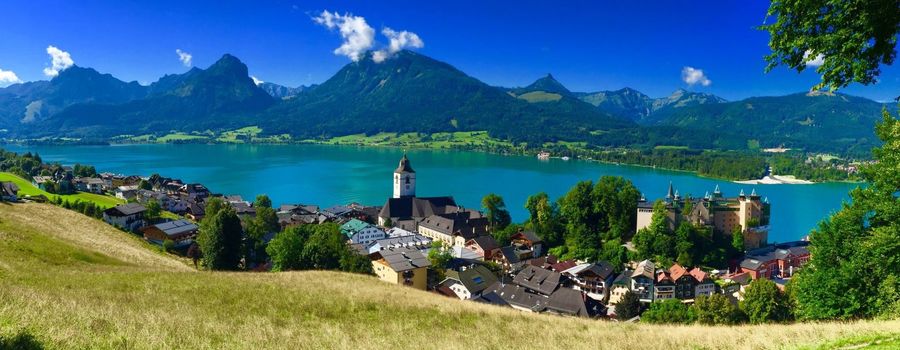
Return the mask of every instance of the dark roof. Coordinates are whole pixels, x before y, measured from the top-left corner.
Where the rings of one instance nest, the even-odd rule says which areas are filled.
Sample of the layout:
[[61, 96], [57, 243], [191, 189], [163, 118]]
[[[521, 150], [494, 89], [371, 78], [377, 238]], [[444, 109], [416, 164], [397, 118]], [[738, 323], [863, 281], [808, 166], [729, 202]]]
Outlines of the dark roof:
[[545, 295], [550, 295], [558, 288], [561, 282], [562, 278], [561, 274], [557, 272], [548, 270], [530, 265], [528, 265], [514, 277], [513, 283]]
[[15, 183], [11, 182], [2, 182], [2, 190], [4, 193], [4, 195], [11, 196], [16, 196], [19, 190], [18, 186]]
[[508, 246], [500, 248], [501, 253], [505, 258], [508, 263], [513, 264], [520, 262], [520, 259], [514, 246]]
[[523, 308], [532, 310], [536, 312], [542, 311], [547, 303], [548, 299], [540, 295], [530, 292], [525, 288], [512, 284], [507, 284], [495, 283], [485, 295], [485, 299], [489, 300], [495, 295], [508, 304], [517, 306]]
[[390, 268], [397, 272], [401, 272], [417, 268], [430, 266], [430, 262], [419, 250], [412, 248], [401, 247], [399, 248], [391, 248], [379, 251], [372, 254], [376, 259], [381, 258], [387, 263]]
[[551, 294], [546, 305], [547, 310], [556, 312], [562, 314], [585, 317], [590, 317], [593, 315], [589, 312], [585, 303], [585, 299], [580, 291], [568, 288], [560, 288]]
[[139, 213], [146, 211], [146, 208], [142, 205], [135, 203], [124, 204], [115, 206], [104, 211], [107, 215], [112, 216], [127, 216]]
[[533, 231], [529, 230], [525, 230], [516, 233], [511, 237], [521, 236], [522, 238], [534, 243], [540, 242], [542, 241]]
[[489, 235], [483, 235], [471, 239], [468, 241], [474, 241], [474, 243], [478, 245], [483, 250], [487, 252], [499, 248], [499, 245], [493, 237]]
[[463, 211], [450, 214], [438, 214], [430, 216], [418, 224], [421, 227], [425, 227], [444, 234], [451, 235], [458, 234], [467, 239], [471, 239], [487, 233], [487, 227], [488, 223], [486, 218], [480, 217], [472, 218], [469, 211]]
[[741, 261], [740, 266], [744, 268], [755, 270], [759, 269], [763, 264], [773, 260], [781, 259], [782, 260], [786, 259], [791, 255], [796, 256], [809, 255], [808, 247], [809, 241], [797, 241], [768, 246], [752, 250], [747, 253], [745, 259]]
[[497, 282], [497, 278], [490, 270], [483, 266], [479, 265], [475, 265], [458, 272], [451, 270], [447, 271], [447, 278], [459, 281], [462, 284], [473, 294], [483, 291]]
[[184, 233], [198, 230], [199, 228], [197, 225], [187, 220], [182, 219], [158, 224], [152, 226], [161, 231], [169, 237], [173, 237]]
[[424, 218], [436, 214], [445, 212], [445, 208], [449, 206], [455, 207], [456, 203], [453, 197], [447, 196], [442, 197], [411, 197], [389, 198], [377, 216], [384, 218], [398, 218], [402, 219], [417, 218]]
[[609, 279], [613, 273], [613, 268], [608, 262], [600, 261], [596, 263], [585, 264], [572, 267], [564, 271], [565, 273], [569, 273], [576, 276], [587, 275], [594, 275], [598, 277], [603, 280]]
[[395, 171], [395, 173], [407, 172], [408, 173], [415, 173], [415, 172], [411, 166], [406, 154], [404, 154], [399, 163], [398, 167]]
[[629, 286], [631, 285], [631, 276], [633, 272], [632, 270], [626, 269], [625, 269], [622, 273], [617, 276], [612, 283], [614, 285], [619, 284]]

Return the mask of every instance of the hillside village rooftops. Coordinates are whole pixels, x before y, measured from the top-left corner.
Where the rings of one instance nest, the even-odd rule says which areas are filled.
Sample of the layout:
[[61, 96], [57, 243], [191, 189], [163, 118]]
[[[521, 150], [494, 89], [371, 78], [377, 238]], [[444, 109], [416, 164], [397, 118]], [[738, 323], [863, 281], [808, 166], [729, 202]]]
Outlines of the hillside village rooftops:
[[178, 220], [152, 225], [170, 237], [175, 237], [180, 235], [186, 233], [198, 230], [199, 227], [195, 224], [187, 220], [182, 219]]
[[129, 203], [127, 204], [122, 204], [108, 209], [104, 212], [110, 216], [127, 216], [132, 215], [146, 211], [146, 208], [142, 205], [135, 203]]
[[514, 277], [513, 283], [545, 295], [550, 295], [558, 288], [562, 281], [562, 277], [560, 273], [529, 265], [528, 265]]
[[355, 234], [361, 231], [374, 226], [374, 225], [365, 222], [357, 219], [352, 219], [340, 227], [341, 233], [350, 238]]
[[402, 247], [404, 248], [390, 248], [373, 253], [373, 257], [377, 259], [379, 258], [393, 270], [397, 272], [401, 272], [424, 267], [426, 268], [430, 266], [429, 260], [417, 249]]
[[446, 213], [448, 207], [457, 208], [455, 200], [449, 196], [441, 197], [411, 197], [389, 198], [377, 216], [384, 218], [424, 218], [436, 214]]
[[741, 261], [740, 266], [752, 270], [757, 270], [763, 265], [774, 260], [786, 260], [791, 256], [802, 256], [809, 255], [808, 245], [809, 241], [796, 241], [755, 249], [748, 252], [745, 259]]
[[641, 276], [645, 277], [649, 279], [654, 279], [655, 269], [655, 264], [649, 260], [645, 260], [638, 263], [637, 267], [632, 274], [631, 277], [634, 278]]
[[466, 268], [459, 272], [452, 270], [447, 270], [447, 278], [457, 281], [464, 285], [469, 292], [473, 294], [479, 293], [487, 289], [497, 282], [497, 279], [493, 273], [485, 267], [480, 265], [475, 265], [474, 267]]
[[543, 311], [548, 299], [540, 295], [530, 292], [526, 288], [511, 284], [502, 284], [498, 282], [493, 285], [483, 298], [487, 300], [492, 300], [493, 295], [499, 296], [503, 301], [510, 305], [536, 312]]
[[578, 265], [562, 271], [563, 273], [572, 275], [574, 276], [589, 275], [591, 274], [597, 276], [601, 279], [605, 280], [610, 277], [613, 272], [613, 267], [609, 263], [601, 261], [596, 263], [587, 263]]

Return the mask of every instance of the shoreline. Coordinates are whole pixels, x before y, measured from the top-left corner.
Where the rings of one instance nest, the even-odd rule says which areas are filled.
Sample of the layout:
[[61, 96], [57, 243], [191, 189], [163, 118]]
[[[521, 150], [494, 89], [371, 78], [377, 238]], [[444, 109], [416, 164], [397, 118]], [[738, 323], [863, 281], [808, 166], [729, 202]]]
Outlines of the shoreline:
[[[732, 182], [740, 184], [763, 185], [803, 185], [816, 184], [817, 182], [807, 180], [799, 179], [792, 175], [773, 175], [769, 176], [767, 175], [761, 179], [753, 180], [748, 180], [734, 181]], [[826, 181], [829, 182], [838, 182], [836, 181]]]

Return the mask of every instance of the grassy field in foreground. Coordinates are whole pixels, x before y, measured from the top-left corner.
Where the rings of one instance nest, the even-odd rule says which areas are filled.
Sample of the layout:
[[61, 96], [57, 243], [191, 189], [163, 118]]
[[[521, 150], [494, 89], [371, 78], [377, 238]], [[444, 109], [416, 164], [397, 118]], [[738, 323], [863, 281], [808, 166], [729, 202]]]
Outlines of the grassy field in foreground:
[[0, 336], [8, 337], [26, 331], [47, 348], [121, 348], [138, 349], [181, 348], [310, 348], [460, 348], [623, 349], [753, 349], [833, 347], [864, 345], [897, 338], [900, 321], [721, 327], [639, 325], [529, 314], [507, 309], [456, 300], [377, 281], [374, 277], [322, 271], [278, 273], [228, 273], [196, 272], [184, 261], [158, 252], [137, 238], [108, 227], [101, 222], [61, 208], [42, 204], [0, 204]]
[[14, 174], [5, 172], [0, 172], [0, 181], [10, 181], [15, 183], [20, 189], [19, 196], [23, 196], [30, 195], [30, 196], [43, 195], [52, 200], [58, 197], [71, 202], [78, 200], [85, 202], [93, 202], [98, 206], [105, 209], [124, 203], [124, 201], [111, 196], [102, 195], [91, 193], [79, 192], [74, 194], [62, 195], [51, 194], [36, 187], [30, 182]]

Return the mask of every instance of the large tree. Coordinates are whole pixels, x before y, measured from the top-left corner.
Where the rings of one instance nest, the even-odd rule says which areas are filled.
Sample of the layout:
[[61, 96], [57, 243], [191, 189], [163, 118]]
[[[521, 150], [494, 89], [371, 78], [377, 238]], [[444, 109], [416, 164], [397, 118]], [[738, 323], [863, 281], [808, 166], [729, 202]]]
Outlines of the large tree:
[[239, 270], [242, 254], [242, 229], [240, 220], [233, 208], [227, 205], [220, 207], [212, 201], [207, 206], [207, 214], [201, 222], [199, 235], [197, 240], [203, 255], [204, 266], [212, 270]]
[[747, 316], [751, 323], [761, 323], [783, 321], [790, 319], [791, 311], [787, 296], [783, 293], [773, 281], [763, 278], [759, 278], [750, 283], [744, 296], [744, 300], [740, 302], [740, 307]]
[[896, 57], [897, 34], [900, 29], [900, 0], [773, 0], [767, 13], [768, 21], [775, 20], [760, 27], [771, 34], [769, 45], [772, 51], [766, 58], [768, 71], [779, 65], [784, 65], [799, 71], [805, 70], [814, 60], [822, 60], [816, 71], [822, 75], [822, 81], [813, 88], [835, 90], [854, 82], [868, 85], [875, 82], [882, 64], [891, 65]]
[[745, 317], [743, 313], [728, 297], [723, 294], [714, 294], [709, 296], [703, 295], [697, 297], [693, 306], [698, 322], [703, 324], [714, 325], [731, 325], [740, 323], [744, 321]]
[[852, 201], [843, 205], [842, 209], [821, 223], [810, 235], [810, 260], [794, 279], [794, 290], [798, 305], [798, 316], [807, 319], [848, 319], [874, 316], [886, 313], [896, 316], [900, 315], [900, 199], [897, 195], [900, 191], [900, 120], [884, 111], [882, 120], [876, 127], [876, 133], [883, 142], [883, 146], [873, 150], [874, 162], [862, 168], [861, 174], [869, 185], [857, 188], [850, 193]]
[[489, 195], [484, 196], [481, 202], [482, 206], [487, 212], [487, 217], [490, 223], [492, 230], [501, 230], [511, 223], [511, 217], [506, 207], [506, 205], [502, 197], [493, 193], [487, 194]]

